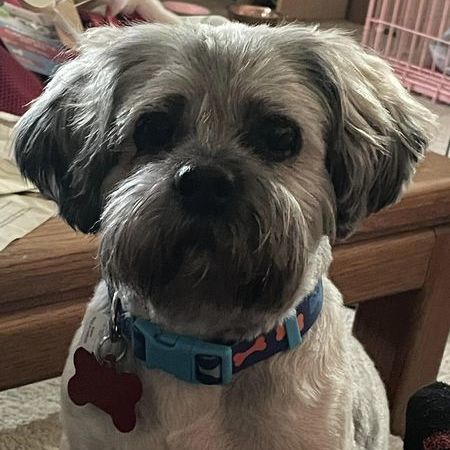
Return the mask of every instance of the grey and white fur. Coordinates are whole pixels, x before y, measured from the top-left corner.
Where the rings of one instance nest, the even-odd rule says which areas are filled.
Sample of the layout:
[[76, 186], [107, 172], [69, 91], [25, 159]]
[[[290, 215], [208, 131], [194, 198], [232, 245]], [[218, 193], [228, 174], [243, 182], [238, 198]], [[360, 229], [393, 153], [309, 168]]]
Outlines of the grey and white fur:
[[17, 126], [15, 146], [17, 161], [24, 175], [59, 204], [61, 215], [71, 226], [86, 233], [100, 230], [101, 240], [99, 255], [103, 276], [82, 324], [96, 311], [110, 308], [106, 284], [120, 292], [128, 311], [158, 323], [168, 330], [204, 339], [241, 340], [271, 330], [293, 311], [296, 304], [312, 290], [321, 276], [324, 280], [324, 308], [301, 346], [250, 367], [234, 377], [230, 385], [215, 387], [190, 385], [159, 371], [149, 371], [129, 355], [119, 369], [137, 372], [145, 389], [137, 408], [138, 422], [135, 430], [125, 435], [115, 430], [108, 415], [91, 405], [78, 407], [67, 398], [66, 385], [74, 369], [72, 359], [83, 325], [75, 336], [63, 377], [62, 392], [63, 449], [218, 449], [386, 450], [389, 430], [386, 395], [378, 373], [362, 347], [345, 328], [342, 297], [326, 276], [331, 259], [330, 242], [347, 237], [363, 218], [396, 201], [426, 149], [433, 117], [405, 91], [384, 61], [362, 50], [346, 33], [298, 26], [272, 28], [227, 24], [222, 26], [154, 25], [99, 29], [86, 33], [79, 56], [62, 67]]

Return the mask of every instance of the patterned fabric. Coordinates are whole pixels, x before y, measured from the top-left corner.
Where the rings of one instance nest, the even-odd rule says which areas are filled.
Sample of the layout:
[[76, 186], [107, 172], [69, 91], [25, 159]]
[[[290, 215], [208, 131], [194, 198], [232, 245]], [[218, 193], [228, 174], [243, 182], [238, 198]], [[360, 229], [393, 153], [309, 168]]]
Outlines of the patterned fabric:
[[404, 450], [450, 450], [450, 385], [443, 382], [435, 382], [418, 390], [410, 399], [407, 406], [404, 445]]
[[438, 432], [429, 437], [424, 440], [423, 444], [424, 450], [450, 450], [450, 432]]

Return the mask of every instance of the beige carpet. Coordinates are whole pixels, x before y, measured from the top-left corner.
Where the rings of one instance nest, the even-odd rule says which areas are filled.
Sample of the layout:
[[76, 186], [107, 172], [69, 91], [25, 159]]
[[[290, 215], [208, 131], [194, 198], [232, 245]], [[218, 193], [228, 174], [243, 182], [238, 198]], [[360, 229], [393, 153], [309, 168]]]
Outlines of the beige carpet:
[[[57, 450], [61, 431], [59, 421], [59, 378], [57, 378], [10, 390], [0, 392], [0, 450]], [[439, 380], [450, 383], [450, 339], [449, 339], [440, 370]], [[400, 439], [392, 436], [390, 450], [402, 450], [402, 444]], [[352, 311], [348, 310], [349, 316], [348, 325], [351, 326], [352, 318]]]

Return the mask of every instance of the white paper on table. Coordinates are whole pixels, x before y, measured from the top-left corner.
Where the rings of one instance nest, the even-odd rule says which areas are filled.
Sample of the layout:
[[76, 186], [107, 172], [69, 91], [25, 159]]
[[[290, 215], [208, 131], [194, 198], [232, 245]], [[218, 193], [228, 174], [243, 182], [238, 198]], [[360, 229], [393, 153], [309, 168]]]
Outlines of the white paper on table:
[[13, 159], [12, 152], [11, 144], [12, 138], [12, 132], [14, 125], [18, 122], [19, 117], [11, 114], [0, 111], [0, 158]]
[[0, 251], [13, 241], [24, 236], [40, 225], [48, 219], [56, 214], [57, 210], [57, 206], [54, 202], [47, 200], [36, 194], [27, 194], [25, 195], [14, 194], [10, 195], [4, 195], [0, 196]]
[[11, 155], [11, 144], [12, 128], [17, 121], [18, 117], [2, 112], [0, 112], [0, 251], [13, 241], [24, 236], [56, 214], [57, 208], [54, 202], [47, 200], [36, 194], [37, 190], [35, 186], [23, 178]]
[[38, 192], [37, 188], [31, 183], [23, 178], [17, 166], [13, 161], [5, 159], [0, 159], [0, 195], [4, 195], [8, 194], [28, 192]]

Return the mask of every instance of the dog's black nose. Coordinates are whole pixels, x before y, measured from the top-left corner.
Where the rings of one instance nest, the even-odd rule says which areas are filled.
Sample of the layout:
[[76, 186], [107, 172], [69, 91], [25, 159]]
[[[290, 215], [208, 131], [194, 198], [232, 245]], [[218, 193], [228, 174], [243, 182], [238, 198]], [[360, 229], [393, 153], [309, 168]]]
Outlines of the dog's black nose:
[[231, 174], [222, 169], [209, 166], [201, 166], [185, 165], [179, 169], [175, 176], [175, 187], [181, 196], [183, 206], [190, 212], [202, 214], [219, 213], [232, 198], [235, 192], [235, 179]]

